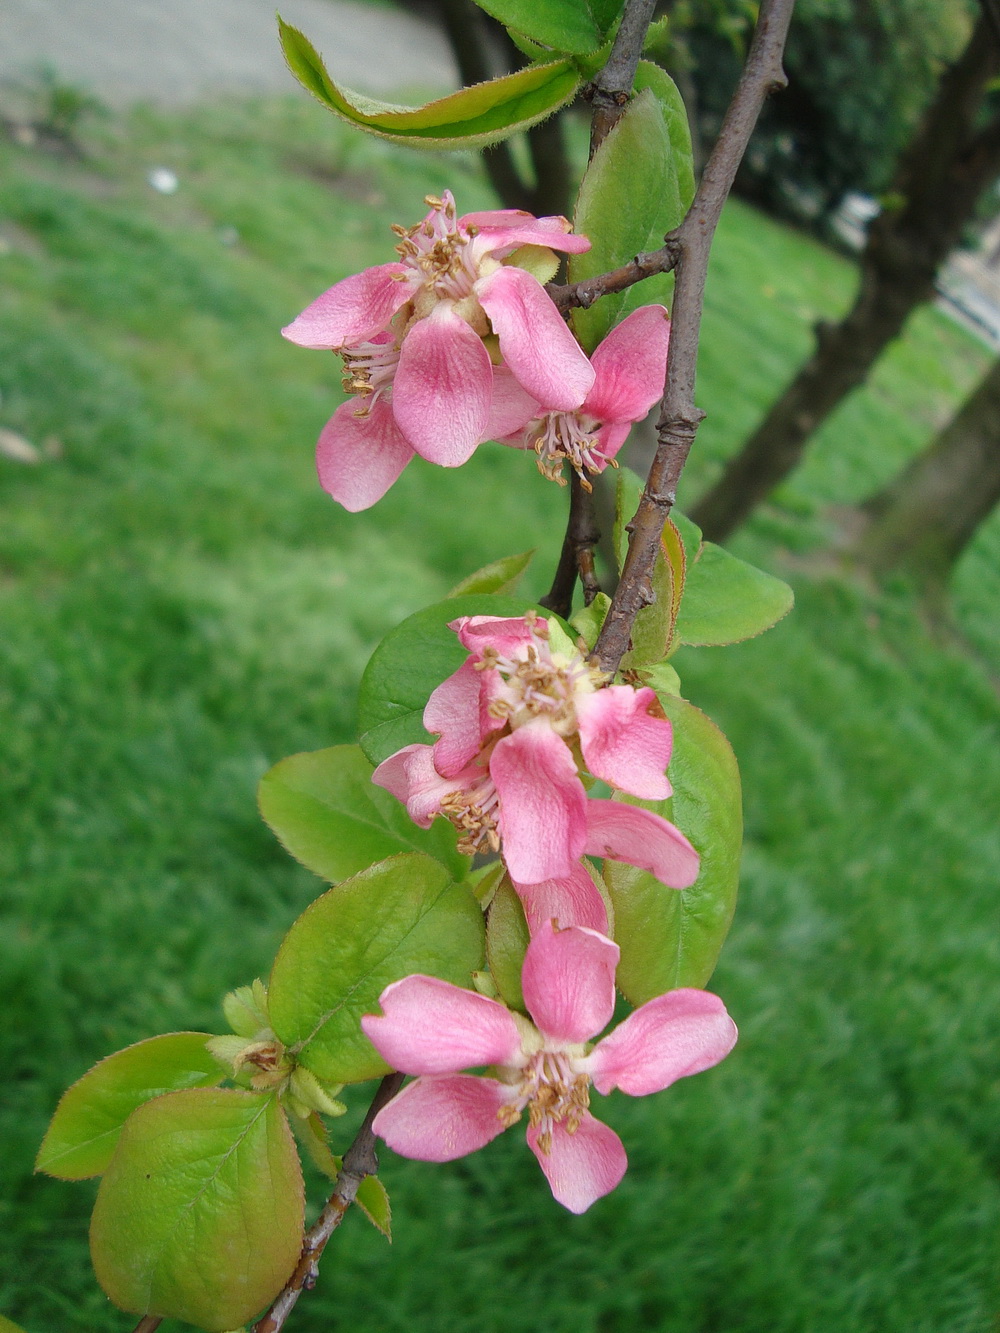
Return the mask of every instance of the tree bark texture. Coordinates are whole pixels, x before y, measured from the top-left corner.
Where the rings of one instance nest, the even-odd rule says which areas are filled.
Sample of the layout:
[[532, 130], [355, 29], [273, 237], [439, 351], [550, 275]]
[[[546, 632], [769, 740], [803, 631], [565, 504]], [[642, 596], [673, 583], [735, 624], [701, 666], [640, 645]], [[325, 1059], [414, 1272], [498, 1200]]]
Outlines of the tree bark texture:
[[691, 515], [711, 541], [725, 540], [797, 465], [809, 438], [849, 393], [863, 383], [881, 352], [900, 332], [913, 310], [933, 297], [937, 271], [954, 246], [982, 191], [1000, 175], [1000, 115], [978, 129], [977, 124], [988, 85], [1000, 70], [1000, 38], [985, 13], [981, 16], [963, 54], [945, 74], [919, 131], [900, 161], [891, 195], [899, 206], [886, 208], [872, 224], [861, 260], [860, 285], [853, 307], [840, 323], [818, 325], [816, 349], [713, 488], [696, 504]]
[[854, 552], [857, 559], [877, 573], [900, 568], [919, 579], [929, 594], [942, 593], [955, 563], [979, 526], [1000, 502], [1000, 364], [998, 360], [935, 441], [892, 482], [862, 507], [872, 521], [860, 538]]

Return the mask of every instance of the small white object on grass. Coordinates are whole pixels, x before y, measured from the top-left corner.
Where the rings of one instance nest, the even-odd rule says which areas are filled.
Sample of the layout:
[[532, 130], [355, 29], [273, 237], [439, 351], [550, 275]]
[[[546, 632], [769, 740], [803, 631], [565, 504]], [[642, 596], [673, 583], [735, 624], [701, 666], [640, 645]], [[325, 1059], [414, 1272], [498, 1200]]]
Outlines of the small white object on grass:
[[156, 167], [149, 171], [147, 178], [149, 184], [153, 189], [162, 194], [169, 195], [175, 193], [179, 186], [179, 179], [173, 171], [165, 167]]

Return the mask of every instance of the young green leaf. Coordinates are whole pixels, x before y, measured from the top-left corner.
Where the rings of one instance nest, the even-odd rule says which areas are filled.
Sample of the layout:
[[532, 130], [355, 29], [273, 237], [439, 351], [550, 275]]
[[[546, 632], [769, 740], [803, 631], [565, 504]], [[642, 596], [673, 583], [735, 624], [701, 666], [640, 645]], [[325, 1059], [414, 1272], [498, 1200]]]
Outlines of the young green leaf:
[[506, 26], [535, 42], [551, 48], [555, 51], [587, 55], [602, 44], [606, 32], [597, 23], [590, 0], [475, 0], [479, 7]]
[[[623, 265], [641, 252], [661, 247], [665, 234], [679, 224], [683, 214], [674, 153], [660, 104], [653, 92], [648, 89], [637, 94], [595, 154], [582, 183], [575, 212], [574, 229], [590, 238], [592, 246], [586, 253], [569, 257], [569, 281], [578, 282]], [[668, 305], [672, 289], [672, 274], [661, 274], [638, 283], [625, 291], [603, 297], [587, 310], [573, 310], [573, 326], [585, 349], [591, 351], [630, 311], [653, 302]]]
[[664, 693], [657, 696], [674, 727], [674, 745], [668, 773], [675, 792], [671, 801], [646, 802], [625, 798], [671, 818], [699, 852], [702, 861], [696, 884], [681, 892], [666, 887], [646, 871], [611, 860], [604, 862], [604, 877], [614, 905], [616, 941], [622, 949], [616, 984], [634, 1006], [679, 986], [704, 986], [712, 973], [735, 910], [742, 832], [742, 815], [739, 776], [735, 757], [723, 733], [705, 714], [680, 697]]
[[107, 1168], [126, 1120], [140, 1105], [162, 1094], [184, 1089], [215, 1087], [226, 1075], [206, 1048], [210, 1033], [180, 1032], [149, 1038], [108, 1056], [95, 1065], [63, 1094], [41, 1145], [36, 1162], [36, 1169], [63, 1179], [76, 1180], [99, 1175]]
[[304, 1197], [298, 1153], [283, 1113], [274, 1097], [235, 1090], [198, 1089], [168, 1094], [143, 1105], [129, 1118], [99, 1190], [91, 1227], [91, 1253], [98, 1281], [113, 1302], [132, 1314], [176, 1318], [213, 1333], [239, 1328], [272, 1300], [292, 1272], [302, 1245]]
[[420, 851], [437, 858], [457, 880], [465, 875], [469, 861], [455, 850], [456, 833], [447, 821], [437, 819], [427, 831], [414, 824], [399, 801], [371, 781], [372, 767], [358, 746], [344, 745], [292, 756], [279, 762], [262, 778], [257, 794], [262, 817], [289, 852], [311, 870], [334, 884], [393, 854], [406, 851]]
[[581, 608], [570, 618], [570, 623], [586, 644], [588, 651], [593, 649], [611, 604], [611, 599], [604, 592], [598, 592], [590, 605]]
[[696, 646], [719, 646], [738, 642], [757, 636], [772, 627], [788, 613], [794, 602], [793, 590], [781, 580], [739, 559], [714, 543], [704, 542], [696, 560], [688, 569], [685, 591], [677, 621], [677, 637], [681, 643]]
[[362, 677], [358, 709], [361, 748], [374, 765], [408, 744], [430, 742], [431, 738], [422, 725], [422, 713], [432, 690], [462, 665], [468, 654], [447, 624], [463, 616], [486, 615], [506, 617], [523, 616], [528, 609], [539, 609], [524, 600], [507, 596], [463, 595], [429, 606], [405, 619], [382, 640], [369, 662]]
[[322, 59], [305, 36], [279, 18], [280, 43], [291, 71], [305, 89], [336, 114], [363, 131], [414, 147], [438, 150], [481, 148], [498, 142], [545, 119], [573, 98], [583, 77], [569, 59], [531, 65], [512, 74], [471, 86], [417, 108], [382, 102], [333, 83]]
[[695, 191], [691, 134], [687, 110], [675, 82], [659, 64], [640, 59], [634, 81], [634, 88], [637, 93], [647, 88], [654, 95], [659, 105], [671, 146], [674, 169], [676, 173], [682, 216], [690, 207]]
[[[622, 666], [631, 669], [662, 660], [669, 652], [684, 583], [685, 559], [678, 533], [671, 533], [668, 519], [651, 578], [655, 601], [640, 609], [634, 620], [631, 637], [632, 647], [623, 659]], [[616, 486], [616, 510], [613, 538], [620, 569], [624, 564], [628, 543], [627, 525], [634, 516], [645, 484], [629, 469], [622, 467], [618, 472]]]
[[4, 1316], [0, 1314], [0, 1333], [26, 1333], [20, 1326], [15, 1324]]
[[314, 902], [291, 927], [275, 959], [268, 990], [271, 1025], [281, 1041], [296, 1050], [299, 1061], [321, 1079], [333, 1083], [355, 1082], [384, 1075], [389, 1070], [360, 1029], [360, 1016], [378, 1012], [378, 999], [385, 986], [412, 973], [430, 974], [460, 985], [468, 985], [471, 973], [483, 965], [484, 933], [481, 909], [467, 886], [454, 883], [439, 863], [419, 853], [394, 856], [334, 887]]
[[510, 1007], [523, 1012], [525, 1008], [521, 982], [521, 971], [530, 936], [521, 902], [509, 878], [505, 876], [494, 895], [487, 914], [486, 949], [488, 965], [501, 998]]
[[522, 576], [533, 558], [534, 549], [520, 554], [504, 557], [485, 566], [460, 581], [448, 594], [449, 598], [480, 594], [514, 594]]
[[376, 1176], [366, 1176], [358, 1189], [355, 1201], [362, 1212], [375, 1228], [380, 1231], [391, 1243], [391, 1206], [387, 1190], [381, 1180]]

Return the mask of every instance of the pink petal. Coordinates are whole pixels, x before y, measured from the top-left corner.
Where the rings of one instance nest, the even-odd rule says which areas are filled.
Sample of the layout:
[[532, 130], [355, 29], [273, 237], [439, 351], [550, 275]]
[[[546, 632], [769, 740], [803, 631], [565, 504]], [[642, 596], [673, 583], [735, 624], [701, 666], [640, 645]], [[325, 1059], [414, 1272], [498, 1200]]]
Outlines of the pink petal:
[[404, 336], [393, 384], [393, 408], [398, 425], [418, 453], [431, 462], [453, 468], [466, 462], [484, 437], [489, 418], [493, 381], [493, 368], [483, 340], [454, 311], [450, 302], [438, 302], [429, 316], [416, 322]]
[[460, 221], [467, 226], [470, 222], [480, 228], [480, 235], [473, 239], [474, 254], [477, 261], [486, 254], [496, 255], [500, 250], [511, 251], [528, 244], [571, 253], [582, 253], [592, 248], [589, 239], [581, 234], [570, 234], [572, 225], [564, 216], [551, 216], [536, 218], [529, 214], [513, 215], [497, 223], [476, 222], [476, 218], [487, 218], [487, 214], [470, 214]]
[[523, 429], [526, 424], [538, 415], [541, 410], [538, 404], [522, 387], [507, 367], [501, 366], [493, 368], [493, 396], [488, 424], [485, 433], [485, 439], [499, 440]]
[[423, 723], [427, 731], [441, 736], [434, 746], [434, 766], [443, 777], [454, 777], [477, 755], [485, 738], [480, 723], [480, 700], [483, 672], [477, 669], [475, 661], [470, 658], [430, 694], [423, 716]]
[[316, 465], [321, 486], [349, 512], [358, 512], [375, 504], [390, 488], [413, 457], [414, 451], [397, 427], [390, 404], [381, 395], [364, 417], [357, 416], [358, 399], [342, 403], [323, 429], [317, 442]]
[[434, 977], [413, 974], [387, 986], [378, 999], [384, 1015], [366, 1015], [361, 1018], [362, 1029], [383, 1058], [394, 1068], [409, 1074], [443, 1074], [481, 1065], [513, 1063], [522, 1049], [518, 1029], [509, 1010], [499, 1002]]
[[498, 742], [490, 759], [490, 772], [500, 798], [499, 827], [503, 844], [503, 856], [513, 879], [527, 884], [568, 875], [582, 853], [586, 834], [586, 796], [570, 749], [543, 718], [526, 724]]
[[411, 298], [411, 286], [406, 282], [397, 280], [399, 275], [406, 276], [409, 272], [405, 265], [394, 262], [370, 268], [337, 283], [314, 301], [294, 320], [282, 330], [282, 335], [291, 342], [308, 348], [337, 350], [343, 347], [367, 341], [387, 327], [394, 314]]
[[[434, 765], [432, 745], [418, 743], [407, 746], [390, 756], [375, 769], [372, 775], [372, 782], [384, 788], [405, 804], [411, 819], [421, 827], [427, 828], [438, 813], [444, 797], [471, 784], [468, 773], [460, 774], [451, 779], [445, 779], [437, 771]], [[473, 780], [483, 777], [482, 770], [477, 770]]]
[[655, 998], [637, 1009], [595, 1047], [581, 1065], [592, 1077], [599, 1092], [606, 1094], [616, 1087], [633, 1097], [662, 1091], [679, 1078], [700, 1072], [718, 1063], [730, 1052], [737, 1038], [737, 1029], [718, 996], [698, 989], [682, 988]]
[[672, 748], [672, 729], [669, 720], [651, 715], [648, 708], [657, 701], [653, 689], [619, 685], [600, 689], [577, 700], [578, 727], [584, 759], [592, 775], [632, 795], [648, 799], [665, 799], [671, 795], [671, 787], [665, 775]]
[[600, 856], [627, 863], [649, 871], [668, 887], [683, 889], [693, 884], [698, 875], [699, 859], [697, 852], [675, 826], [653, 812], [618, 801], [591, 799], [586, 802], [587, 834], [584, 850], [587, 855]]
[[591, 364], [541, 284], [526, 271], [513, 267], [503, 267], [475, 283], [475, 291], [498, 336], [504, 360], [524, 389], [548, 409], [571, 410], [579, 407], [593, 384], [594, 372]]
[[535, 935], [544, 924], [555, 920], [560, 927], [583, 926], [606, 935], [610, 932], [607, 911], [603, 897], [583, 863], [577, 862], [568, 876], [546, 880], [536, 884], [513, 883], [523, 906], [530, 933]]
[[556, 1200], [573, 1213], [582, 1214], [598, 1199], [614, 1190], [624, 1176], [628, 1163], [624, 1148], [616, 1133], [587, 1112], [583, 1117], [575, 1131], [571, 1134], [563, 1121], [553, 1125], [551, 1145], [547, 1154], [538, 1143], [541, 1127], [528, 1129], [527, 1140], [547, 1179]]
[[650, 305], [634, 311], [612, 330], [593, 353], [592, 362], [596, 375], [593, 385], [583, 405], [583, 410], [601, 422], [635, 421], [643, 418], [663, 394], [670, 327], [669, 317], [665, 308], [659, 305]]
[[525, 1005], [537, 1027], [546, 1036], [564, 1044], [587, 1042], [605, 1027], [613, 1015], [615, 999], [614, 977], [620, 954], [618, 946], [598, 932], [578, 927], [555, 930], [550, 922], [544, 922], [529, 943], [522, 968], [522, 986]]
[[467, 232], [470, 226], [481, 230], [485, 228], [493, 229], [521, 225], [538, 220], [526, 210], [512, 209], [500, 209], [496, 210], [485, 210], [462, 215], [458, 220], [459, 232]]
[[[456, 634], [461, 644], [471, 652], [481, 655], [484, 648], [492, 647], [503, 657], [516, 657], [519, 651], [535, 641], [529, 622], [522, 617], [510, 618], [487, 616], [460, 617], [448, 625]], [[539, 617], [537, 623], [542, 622], [544, 618]]]
[[615, 458], [630, 432], [632, 422], [612, 422], [601, 427], [597, 433], [598, 448], [607, 460]]
[[496, 1080], [467, 1075], [421, 1077], [407, 1086], [375, 1116], [372, 1128], [399, 1155], [431, 1162], [449, 1161], [475, 1151], [484, 1146], [504, 1130], [498, 1113], [511, 1095], [511, 1089]]

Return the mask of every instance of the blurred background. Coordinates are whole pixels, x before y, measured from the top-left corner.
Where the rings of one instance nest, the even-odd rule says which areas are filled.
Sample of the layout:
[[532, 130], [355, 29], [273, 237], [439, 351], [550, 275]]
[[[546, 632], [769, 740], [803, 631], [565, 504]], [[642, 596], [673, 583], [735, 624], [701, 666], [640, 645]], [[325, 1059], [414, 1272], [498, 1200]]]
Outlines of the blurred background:
[[[291, 1323], [298, 1330], [598, 1333], [987, 1333], [1000, 1311], [997, 1028], [1000, 601], [1000, 389], [996, 386], [1000, 31], [967, 0], [799, 0], [787, 59], [791, 89], [770, 104], [720, 228], [708, 288], [697, 398], [706, 411], [680, 501], [737, 552], [795, 584], [796, 611], [764, 638], [725, 650], [683, 649], [675, 660], [687, 694], [731, 736], [744, 776], [747, 837], [741, 907], [713, 984], [741, 1026], [742, 1042], [722, 1066], [650, 1099], [610, 1098], [601, 1111], [623, 1136], [632, 1164], [622, 1188], [577, 1219], [554, 1204], [516, 1130], [473, 1157], [439, 1168], [382, 1156], [396, 1215], [393, 1247], [352, 1214]], [[7, 0], [0, 14], [0, 852], [0, 959], [5, 991], [0, 1310], [31, 1332], [132, 1329], [101, 1295], [88, 1268], [86, 1225], [96, 1186], [31, 1177], [33, 1157], [60, 1092], [102, 1055], [156, 1032], [221, 1027], [221, 993], [264, 972], [283, 933], [321, 885], [287, 857], [255, 813], [255, 782], [284, 755], [352, 739], [357, 679], [376, 641], [397, 621], [495, 557], [538, 546], [525, 591], [544, 592], [562, 539], [564, 494], [537, 481], [531, 457], [489, 444], [458, 472], [414, 463], [375, 511], [348, 516], [318, 489], [312, 459], [315, 436], [340, 397], [338, 362], [285, 344], [277, 331], [334, 280], [391, 256], [390, 224], [417, 221], [425, 194], [452, 188], [462, 212], [494, 206], [494, 189], [571, 210], [564, 174], [586, 159], [586, 115], [572, 112], [504, 155], [417, 154], [352, 132], [299, 90], [282, 66], [270, 4], [255, 0]], [[420, 5], [291, 0], [282, 7], [348, 85], [405, 103], [518, 59], [469, 0]], [[678, 0], [655, 54], [679, 80], [703, 161], [741, 63], [754, 14], [749, 0]], [[746, 456], [769, 484], [737, 514], [725, 488]]]

